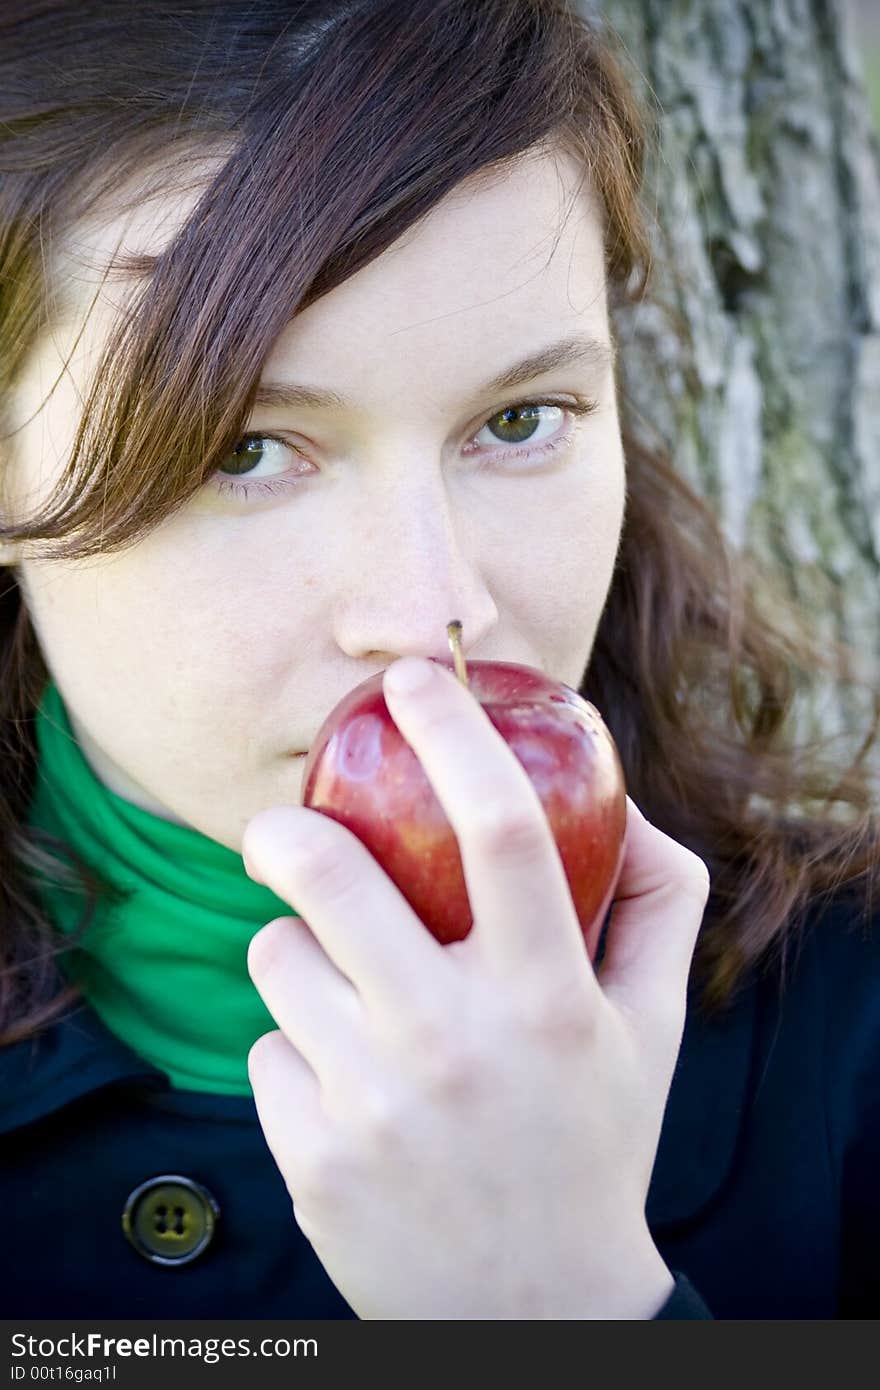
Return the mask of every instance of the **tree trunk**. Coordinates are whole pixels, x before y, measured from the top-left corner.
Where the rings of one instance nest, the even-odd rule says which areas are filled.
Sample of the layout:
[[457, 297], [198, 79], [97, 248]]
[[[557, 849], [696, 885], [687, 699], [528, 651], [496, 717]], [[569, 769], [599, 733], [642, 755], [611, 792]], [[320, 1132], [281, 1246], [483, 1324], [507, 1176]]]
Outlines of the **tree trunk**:
[[[614, 27], [639, 71], [638, 87], [659, 120], [659, 154], [651, 157], [646, 183], [646, 206], [656, 214], [656, 280], [650, 303], [615, 316], [621, 349], [621, 386], [628, 423], [646, 443], [663, 443], [686, 480], [715, 505], [729, 539], [781, 573], [788, 591], [814, 614], [818, 629], [848, 642], [874, 660], [880, 655], [880, 164], [854, 36], [842, 0], [577, 0], [581, 11]], [[809, 716], [806, 737], [865, 728], [866, 699], [828, 684]]]

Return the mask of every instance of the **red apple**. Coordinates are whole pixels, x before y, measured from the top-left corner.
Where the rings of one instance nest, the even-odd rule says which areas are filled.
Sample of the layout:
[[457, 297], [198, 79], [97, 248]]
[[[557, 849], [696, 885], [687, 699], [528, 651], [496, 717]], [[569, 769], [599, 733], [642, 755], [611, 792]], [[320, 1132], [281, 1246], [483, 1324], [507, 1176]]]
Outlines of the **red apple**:
[[[418, 759], [398, 730], [384, 700], [381, 671], [352, 689], [329, 714], [311, 746], [304, 768], [303, 803], [341, 822], [362, 841], [437, 940], [444, 944], [465, 939], [473, 924], [457, 839]], [[597, 709], [571, 688], [526, 665], [472, 660], [466, 669], [468, 687], [525, 769], [538, 794], [557, 845], [590, 959], [594, 960], [601, 928], [621, 866], [626, 817], [625, 781], [617, 748]]]

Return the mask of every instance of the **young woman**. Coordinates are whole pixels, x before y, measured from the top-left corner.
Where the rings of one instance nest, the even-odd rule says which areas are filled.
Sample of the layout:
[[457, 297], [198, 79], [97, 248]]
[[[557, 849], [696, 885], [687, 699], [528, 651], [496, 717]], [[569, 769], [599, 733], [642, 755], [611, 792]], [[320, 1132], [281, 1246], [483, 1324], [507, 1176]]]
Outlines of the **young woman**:
[[[712, 518], [667, 465], [630, 445], [614, 375], [613, 303], [645, 292], [648, 239], [638, 202], [644, 134], [620, 64], [607, 45], [558, 0], [332, 0], [160, 3], [131, 12], [104, 0], [7, 6], [0, 21], [0, 392], [2, 406], [0, 904], [4, 956], [0, 1171], [8, 1270], [4, 1316], [577, 1319], [847, 1317], [878, 1311], [880, 946], [869, 930], [879, 842], [864, 773], [797, 760], [786, 736], [793, 681], [821, 655], [761, 619]], [[522, 662], [578, 689], [599, 707], [619, 747], [629, 793], [624, 857], [595, 964], [587, 956], [554, 841], [528, 777], [471, 695], [427, 658], [447, 658], [446, 623], [456, 617], [467, 659]], [[475, 925], [464, 942], [440, 947], [356, 837], [302, 803], [303, 754], [341, 696], [374, 672], [458, 835]]]

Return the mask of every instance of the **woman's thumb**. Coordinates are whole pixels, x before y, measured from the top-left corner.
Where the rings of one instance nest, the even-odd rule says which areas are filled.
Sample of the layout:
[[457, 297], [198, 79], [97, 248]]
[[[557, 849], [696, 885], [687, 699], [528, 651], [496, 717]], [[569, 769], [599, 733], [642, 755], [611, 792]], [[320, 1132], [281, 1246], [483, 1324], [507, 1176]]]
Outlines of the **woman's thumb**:
[[622, 1009], [636, 1022], [653, 1018], [675, 1020], [683, 1027], [690, 965], [710, 888], [709, 869], [700, 857], [649, 823], [629, 796], [622, 866], [614, 893], [603, 959], [597, 975], [606, 998]]

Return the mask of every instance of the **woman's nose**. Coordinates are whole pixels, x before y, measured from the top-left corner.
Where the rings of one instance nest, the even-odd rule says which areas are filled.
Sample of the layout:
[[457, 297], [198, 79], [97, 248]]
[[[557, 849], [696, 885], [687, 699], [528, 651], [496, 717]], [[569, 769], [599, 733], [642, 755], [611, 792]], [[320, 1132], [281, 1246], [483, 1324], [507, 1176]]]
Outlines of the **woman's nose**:
[[421, 488], [415, 496], [390, 498], [385, 494], [381, 511], [372, 511], [370, 521], [361, 527], [347, 555], [345, 593], [338, 603], [335, 618], [337, 644], [348, 656], [386, 663], [405, 655], [450, 658], [446, 624], [457, 618], [462, 624], [462, 649], [466, 655], [485, 642], [498, 620], [498, 610], [480, 566], [466, 521], [453, 515], [442, 481], [438, 486]]

